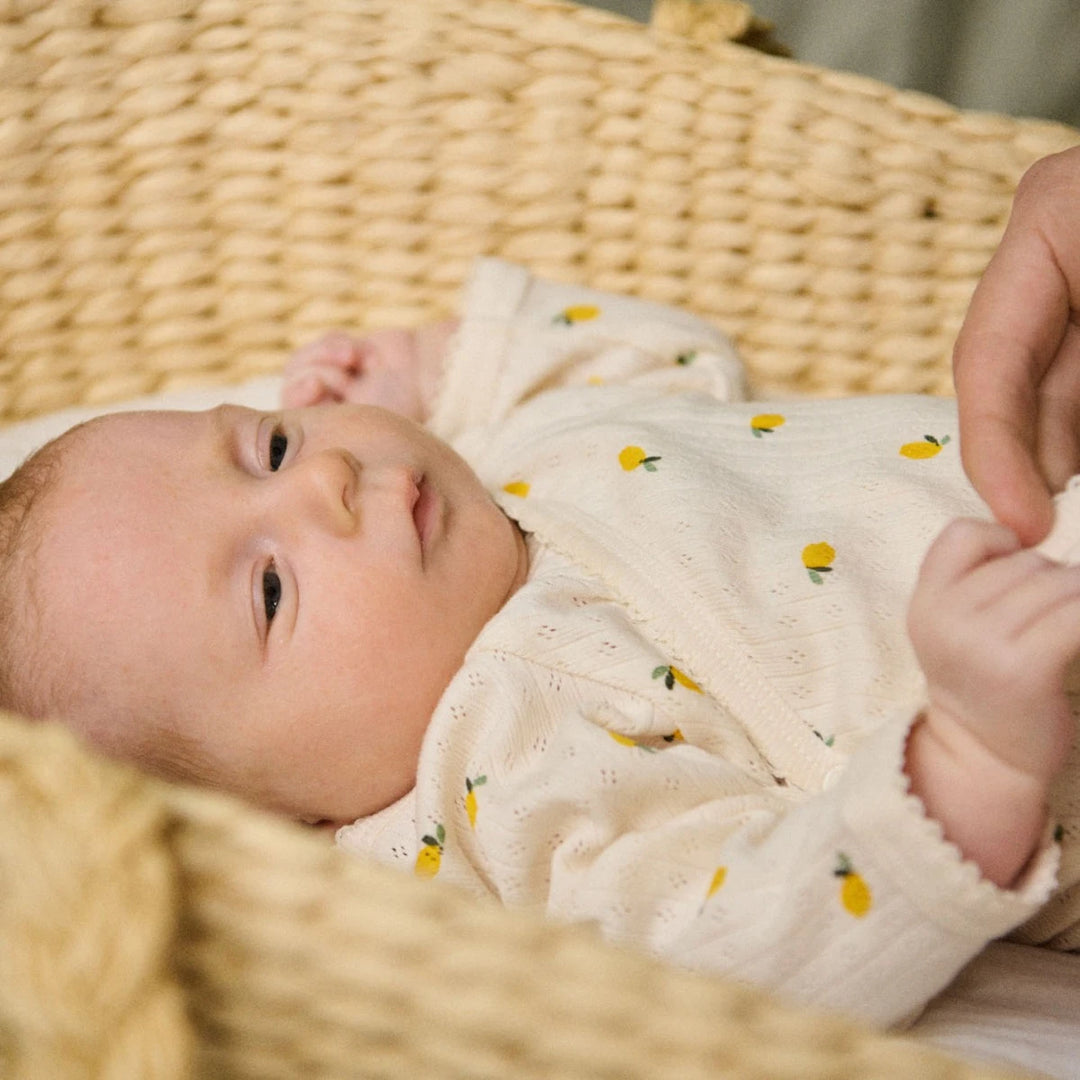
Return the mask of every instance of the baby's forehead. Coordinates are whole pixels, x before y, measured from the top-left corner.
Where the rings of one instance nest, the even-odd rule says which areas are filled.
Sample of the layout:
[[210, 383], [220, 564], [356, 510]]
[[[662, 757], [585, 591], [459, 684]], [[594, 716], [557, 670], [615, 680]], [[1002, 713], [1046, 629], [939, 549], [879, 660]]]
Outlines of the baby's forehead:
[[159, 454], [174, 454], [182, 447], [192, 445], [198, 436], [211, 428], [210, 412], [186, 412], [167, 410], [142, 410], [109, 413], [91, 419], [71, 429], [61, 437], [61, 463], [76, 471], [79, 466], [107, 465], [115, 469], [125, 461], [130, 466]]
[[184, 414], [161, 410], [134, 410], [107, 413], [93, 417], [70, 428], [57, 439], [55, 445], [64, 456], [70, 456], [71, 452], [92, 445], [131, 445], [151, 442], [158, 438], [168, 437], [170, 432], [178, 432], [177, 418]]
[[73, 428], [70, 433], [73, 437], [83, 437], [134, 442], [151, 442], [172, 437], [177, 438], [191, 434], [195, 428], [205, 427], [215, 410], [196, 412], [173, 410], [126, 410], [103, 414]]
[[81, 518], [89, 515], [113, 528], [120, 528], [122, 520], [137, 510], [140, 502], [152, 496], [157, 480], [182, 467], [185, 462], [184, 445], [192, 445], [192, 425], [195, 414], [161, 412], [114, 412], [97, 417], [71, 429], [57, 440], [54, 484], [44, 503], [46, 517]]
[[52, 598], [58, 609], [94, 602], [107, 595], [112, 609], [126, 596], [157, 597], [162, 591], [139, 588], [155, 576], [163, 562], [174, 566], [192, 536], [203, 535], [212, 527], [199, 501], [199, 475], [189, 471], [187, 455], [177, 450], [199, 414], [133, 412], [109, 414], [89, 421], [64, 435], [55, 485], [43, 499], [38, 563], [39, 577], [58, 585]]

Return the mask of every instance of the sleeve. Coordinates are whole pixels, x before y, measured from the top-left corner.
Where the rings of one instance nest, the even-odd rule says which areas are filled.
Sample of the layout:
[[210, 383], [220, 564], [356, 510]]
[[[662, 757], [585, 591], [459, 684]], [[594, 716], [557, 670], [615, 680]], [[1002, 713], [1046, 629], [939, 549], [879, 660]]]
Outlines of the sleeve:
[[459, 329], [452, 344], [429, 426], [442, 437], [451, 440], [465, 430], [503, 420], [509, 411], [543, 391], [559, 387], [634, 383], [652, 387], [659, 393], [695, 390], [729, 401], [745, 399], [744, 370], [729, 340], [716, 328], [692, 314], [655, 303], [537, 279], [520, 266], [489, 258], [478, 260], [464, 294]]
[[[889, 725], [863, 744], [832, 788], [811, 795], [780, 786], [767, 776], [699, 748], [677, 731], [665, 732], [647, 698], [606, 687], [601, 692], [560, 672], [516, 658], [513, 698], [530, 706], [510, 724], [510, 697], [485, 703], [501, 724], [478, 726], [472, 740], [440, 740], [456, 750], [441, 761], [440, 780], [420, 794], [416, 846], [438, 835], [442, 871], [450, 881], [476, 889], [478, 882], [509, 904], [543, 908], [555, 919], [596, 924], [607, 939], [644, 949], [688, 968], [718, 973], [768, 987], [791, 1000], [890, 1026], [914, 1017], [987, 943], [1029, 917], [1051, 893], [1057, 850], [1048, 840], [1016, 890], [998, 890], [961, 857], [906, 789], [902, 766], [907, 724]], [[499, 686], [510, 658], [504, 656], [472, 674], [477, 685]]]

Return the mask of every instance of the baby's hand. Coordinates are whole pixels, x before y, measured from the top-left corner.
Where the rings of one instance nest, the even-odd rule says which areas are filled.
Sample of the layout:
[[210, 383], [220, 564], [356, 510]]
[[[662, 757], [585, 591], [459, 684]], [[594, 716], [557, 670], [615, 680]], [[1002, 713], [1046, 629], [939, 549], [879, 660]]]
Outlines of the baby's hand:
[[1061, 769], [1074, 731], [1064, 687], [1066, 668], [1080, 649], [1080, 568], [1061, 566], [1028, 549], [1020, 549], [1018, 539], [1004, 526], [971, 520], [954, 521], [933, 544], [925, 560], [909, 611], [909, 632], [928, 684], [930, 714], [968, 730], [1004, 765], [1047, 782]]
[[285, 365], [282, 401], [287, 409], [341, 402], [382, 406], [419, 422], [425, 418], [426, 410], [421, 391], [416, 339], [412, 331], [401, 329], [375, 331], [363, 337], [354, 337], [342, 331], [333, 331], [296, 351]]
[[1004, 526], [971, 520], [954, 521], [933, 544], [924, 562], [909, 610], [909, 634], [928, 683], [927, 713], [909, 738], [907, 765], [913, 788], [950, 837], [999, 884], [1008, 884], [1024, 865], [1044, 826], [1047, 787], [1064, 764], [1075, 730], [1064, 685], [1069, 662], [1080, 652], [1080, 567], [1065, 567], [1021, 546], [1017, 537]]

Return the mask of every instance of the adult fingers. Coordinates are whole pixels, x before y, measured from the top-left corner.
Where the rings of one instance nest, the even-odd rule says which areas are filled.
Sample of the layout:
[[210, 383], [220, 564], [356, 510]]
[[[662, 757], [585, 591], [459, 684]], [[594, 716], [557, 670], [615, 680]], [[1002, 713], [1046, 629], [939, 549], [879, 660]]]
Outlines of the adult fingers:
[[1076, 447], [1076, 436], [1054, 423], [1042, 425], [1040, 385], [1057, 360], [1070, 321], [1071, 297], [1080, 292], [1080, 252], [1074, 253], [1075, 211], [1080, 204], [1080, 153], [1071, 151], [1037, 162], [1022, 179], [1005, 234], [976, 289], [952, 356], [958, 398], [964, 463], [973, 483], [998, 517], [1013, 527], [1028, 544], [1041, 538], [1050, 527], [1051, 510], [1048, 483], [1037, 462], [1062, 445]]
[[953, 369], [958, 401], [962, 456], [969, 478], [995, 514], [1031, 544], [1048, 532], [1052, 518], [1049, 486], [1037, 463], [1040, 410], [1040, 385], [1058, 350], [1068, 319], [1067, 294], [1053, 260], [1038, 235], [1020, 232], [1007, 234], [977, 288], [954, 349]]
[[1069, 478], [1080, 471], [1080, 326], [1070, 318], [1054, 361], [1040, 386], [1038, 411], [1037, 456], [1041, 470], [1052, 489], [1061, 490]]
[[[992, 359], [979, 366], [971, 363], [964, 369], [969, 375], [957, 376], [961, 451], [964, 467], [973, 485], [997, 519], [1018, 535], [1025, 544], [1032, 545], [1047, 536], [1053, 521], [1053, 508], [1049, 485], [1039, 466], [1037, 453], [1040, 416], [1037, 393], [1014, 374], [1011, 382], [1005, 373], [995, 385]], [[1002, 366], [1016, 373], [1017, 361], [1008, 361]], [[1060, 431], [1057, 418], [1047, 417], [1054, 431]], [[1002, 356], [1005, 350], [999, 349], [995, 355]]]

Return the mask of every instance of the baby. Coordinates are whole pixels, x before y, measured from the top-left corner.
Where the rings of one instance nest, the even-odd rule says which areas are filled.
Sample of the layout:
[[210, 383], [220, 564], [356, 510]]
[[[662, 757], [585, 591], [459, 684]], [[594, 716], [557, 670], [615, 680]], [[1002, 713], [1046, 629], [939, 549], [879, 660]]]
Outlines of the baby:
[[[952, 401], [917, 397], [745, 403], [741, 369], [725, 338], [698, 318], [660, 306], [537, 280], [522, 268], [483, 259], [468, 284], [460, 324], [323, 339], [298, 353], [286, 370], [283, 412], [269, 416], [230, 405], [207, 413], [120, 413], [78, 427], [44, 449], [4, 485], [0, 515], [3, 704], [32, 716], [56, 715], [104, 750], [165, 776], [215, 786], [311, 824], [333, 827], [341, 847], [600, 930], [685, 965], [768, 984], [790, 997], [896, 1024], [918, 1011], [988, 941], [1023, 925], [1022, 939], [1080, 948], [1080, 793], [1066, 668], [1080, 649], [1080, 572], [1027, 549], [988, 516], [961, 474]], [[1051, 538], [1064, 552], [1080, 535], [1067, 529]]]

